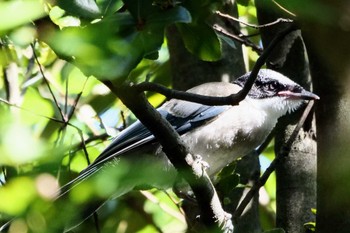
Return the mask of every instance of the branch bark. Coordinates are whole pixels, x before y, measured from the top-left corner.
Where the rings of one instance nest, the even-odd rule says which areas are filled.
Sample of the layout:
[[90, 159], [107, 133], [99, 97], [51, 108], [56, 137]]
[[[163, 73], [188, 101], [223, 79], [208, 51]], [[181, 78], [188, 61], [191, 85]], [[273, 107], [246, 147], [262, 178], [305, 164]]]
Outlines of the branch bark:
[[196, 174], [193, 170], [194, 167], [187, 163], [189, 155], [191, 156], [186, 147], [177, 133], [171, 126], [150, 104], [143, 93], [140, 93], [137, 89], [132, 86], [124, 84], [119, 86], [114, 86], [110, 83], [106, 83], [109, 87], [135, 115], [155, 136], [162, 146], [162, 149], [179, 173], [190, 185], [195, 195], [201, 209], [201, 221], [203, 225], [210, 229], [213, 228], [218, 230], [222, 227], [224, 232], [232, 232], [233, 228], [230, 215], [226, 214], [222, 208], [214, 188], [208, 176], [204, 170], [202, 174]]
[[350, 164], [349, 160], [350, 142], [349, 138], [350, 130], [349, 112], [350, 106], [350, 95], [349, 91], [350, 85], [350, 47], [348, 46], [350, 35], [349, 27], [350, 23], [348, 19], [344, 21], [348, 15], [349, 4], [345, 1], [335, 1], [321, 0], [314, 3], [321, 4], [324, 8], [316, 14], [322, 14], [322, 18], [327, 18], [327, 21], [317, 20], [311, 20], [305, 15], [301, 13], [303, 9], [296, 9], [296, 13], [300, 15], [302, 26], [310, 61], [311, 72], [314, 78], [315, 90], [321, 97], [321, 100], [316, 108], [318, 140], [318, 157], [317, 166], [318, 170], [317, 179], [317, 206], [316, 229], [317, 233], [327, 233], [331, 232], [344, 233], [349, 232], [350, 226], [350, 184], [349, 180], [350, 174]]
[[[315, 126], [310, 117], [294, 142], [288, 157], [283, 158], [280, 162], [276, 164], [277, 190], [277, 209], [276, 224], [287, 232], [304, 232], [304, 225], [305, 223], [314, 221], [314, 216], [310, 210], [316, 206], [316, 155]], [[267, 66], [284, 74], [305, 87], [310, 86], [310, 77], [308, 64], [305, 55], [306, 53], [300, 31], [295, 31], [284, 38], [268, 59]], [[275, 145], [275, 150], [277, 157], [282, 150], [285, 144], [291, 136], [297, 120], [300, 116], [301, 112], [299, 111], [291, 115], [281, 118], [277, 126]], [[282, 10], [271, 1], [256, 1], [259, 23], [264, 24], [282, 17], [289, 17]], [[285, 29], [285, 25], [282, 24], [267, 28], [261, 28], [263, 45], [266, 46], [272, 41], [274, 35]]]
[[[161, 144], [164, 152], [174, 166], [190, 185], [195, 195], [201, 211], [201, 219], [203, 224], [208, 227], [214, 227], [218, 230], [218, 227], [223, 227], [224, 231], [230, 232], [233, 228], [231, 220], [231, 216], [222, 209], [221, 204], [214, 188], [209, 178], [204, 171], [200, 174], [195, 172], [194, 166], [190, 167], [187, 161], [190, 154], [179, 136], [169, 123], [163, 119], [157, 111], [150, 105], [142, 91], [153, 88], [157, 88], [165, 93], [177, 93], [179, 98], [187, 98], [187, 94], [176, 92], [171, 92], [156, 85], [144, 84], [135, 86], [126, 84], [113, 85], [111, 82], [104, 82], [153, 134]], [[270, 53], [280, 41], [283, 38], [296, 28], [293, 23], [285, 30], [278, 34], [258, 59], [244, 88], [235, 96], [237, 103], [245, 98], [252, 86], [260, 69], [264, 64]], [[228, 103], [221, 103], [210, 100], [212, 105], [224, 104]], [[193, 96], [185, 100], [192, 100]], [[229, 100], [229, 104], [232, 104], [232, 99]], [[199, 96], [199, 99], [204, 97]]]

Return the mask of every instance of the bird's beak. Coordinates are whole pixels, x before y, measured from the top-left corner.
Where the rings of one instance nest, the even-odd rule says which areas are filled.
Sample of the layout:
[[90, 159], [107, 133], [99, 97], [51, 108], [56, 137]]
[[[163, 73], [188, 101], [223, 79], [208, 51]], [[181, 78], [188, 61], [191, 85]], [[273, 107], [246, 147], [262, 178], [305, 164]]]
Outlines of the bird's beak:
[[286, 91], [282, 91], [278, 92], [278, 96], [282, 96], [293, 99], [297, 99], [312, 100], [319, 100], [320, 98], [320, 97], [313, 93], [305, 90], [304, 89], [300, 92]]

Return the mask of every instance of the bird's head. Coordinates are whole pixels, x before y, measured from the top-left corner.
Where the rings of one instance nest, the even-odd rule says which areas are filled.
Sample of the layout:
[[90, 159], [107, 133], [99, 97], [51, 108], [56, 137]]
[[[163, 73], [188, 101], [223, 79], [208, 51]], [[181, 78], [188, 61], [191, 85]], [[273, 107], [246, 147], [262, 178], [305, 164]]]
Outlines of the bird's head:
[[[320, 98], [311, 92], [306, 90], [298, 84], [294, 82], [285, 76], [275, 71], [268, 69], [261, 69], [252, 87], [247, 96], [246, 100], [254, 104], [254, 106], [263, 110], [267, 112], [275, 113], [279, 117], [295, 110], [301, 106], [306, 100], [316, 100]], [[233, 82], [242, 87], [244, 86], [250, 74], [251, 73], [247, 73]]]

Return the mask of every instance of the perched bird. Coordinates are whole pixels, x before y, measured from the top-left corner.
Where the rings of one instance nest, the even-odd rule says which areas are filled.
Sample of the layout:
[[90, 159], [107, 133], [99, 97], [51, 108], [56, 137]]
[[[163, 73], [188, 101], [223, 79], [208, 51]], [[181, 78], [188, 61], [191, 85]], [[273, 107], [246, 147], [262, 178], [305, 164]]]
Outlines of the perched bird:
[[[255, 82], [245, 99], [237, 105], [211, 106], [181, 100], [173, 99], [167, 102], [157, 110], [174, 128], [181, 136], [190, 153], [200, 155], [205, 162], [209, 164], [208, 173], [211, 178], [224, 167], [236, 159], [247, 154], [257, 148], [265, 139], [277, 122], [278, 118], [299, 108], [306, 100], [319, 99], [318, 96], [306, 90], [280, 73], [267, 69], [261, 69]], [[133, 165], [126, 171], [134, 177], [138, 175], [142, 177], [136, 184], [125, 182], [120, 188], [118, 196], [145, 182], [148, 185], [156, 186], [163, 181], [155, 181], [154, 178], [169, 175], [170, 179], [166, 179], [165, 183], [172, 182], [176, 172], [163, 152], [161, 147], [154, 136], [140, 121], [137, 121], [119, 134], [112, 142], [97, 158], [94, 162], [81, 172], [79, 176], [67, 185], [62, 187], [61, 196], [78, 184], [107, 166], [115, 166], [124, 159], [128, 160]], [[211, 96], [226, 96], [240, 91], [249, 77], [249, 72], [231, 83], [216, 82], [203, 84], [192, 88], [188, 92]], [[156, 166], [142, 172], [143, 168], [156, 164]]]
[[[201, 156], [210, 166], [208, 172], [211, 177], [232, 161], [247, 154], [259, 146], [271, 131], [280, 117], [299, 108], [306, 100], [319, 99], [317, 95], [307, 91], [299, 85], [283, 75], [270, 69], [261, 69], [254, 84], [245, 99], [237, 105], [209, 106], [197, 103], [174, 99], [167, 102], [157, 110], [176, 130], [182, 137], [190, 152]], [[112, 142], [97, 158], [94, 162], [81, 172], [75, 181], [82, 180], [94, 173], [107, 163], [125, 154], [145, 154], [150, 153], [171, 166], [167, 160], [155, 138], [151, 133], [140, 121], [137, 121], [119, 134]], [[231, 83], [218, 82], [206, 83], [188, 90], [188, 92], [210, 96], [226, 96], [236, 93], [242, 89], [250, 74], [249, 72]]]

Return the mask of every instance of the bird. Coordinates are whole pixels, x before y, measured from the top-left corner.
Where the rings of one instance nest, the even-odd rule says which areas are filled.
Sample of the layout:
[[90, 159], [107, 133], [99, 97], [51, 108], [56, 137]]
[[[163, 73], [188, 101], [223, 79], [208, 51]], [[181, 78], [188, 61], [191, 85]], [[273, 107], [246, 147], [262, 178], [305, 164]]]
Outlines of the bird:
[[[177, 99], [171, 99], [157, 109], [161, 116], [168, 121], [179, 134], [190, 153], [198, 155], [208, 164], [207, 173], [212, 178], [222, 169], [230, 163], [251, 152], [261, 145], [277, 123], [279, 118], [298, 109], [309, 100], [316, 100], [320, 98], [315, 94], [306, 90], [301, 86], [282, 74], [270, 69], [260, 69], [253, 85], [245, 98], [237, 105], [229, 105], [213, 106]], [[93, 175], [106, 171], [105, 167], [110, 167], [114, 170], [118, 169], [118, 164], [125, 160], [132, 164], [127, 169], [124, 177], [131, 178], [119, 186], [117, 197], [144, 183], [153, 187], [171, 186], [175, 179], [177, 173], [154, 136], [141, 122], [137, 120], [115, 137], [102, 153], [74, 179], [62, 187], [58, 198], [66, 194]], [[188, 89], [189, 93], [211, 96], [226, 96], [237, 93], [243, 88], [250, 75], [249, 72], [231, 82], [210, 82]], [[130, 181], [135, 181], [135, 175], [140, 177], [133, 185]], [[164, 178], [162, 180], [156, 179], [160, 177]]]
[[[320, 98], [315, 94], [306, 90], [301, 86], [280, 73], [269, 69], [261, 69], [251, 89], [244, 100], [237, 105], [210, 106], [185, 100], [171, 99], [156, 110], [167, 120], [180, 135], [191, 153], [198, 154], [209, 164], [208, 175], [213, 176], [229, 163], [251, 152], [261, 144], [272, 130], [280, 117], [292, 112], [299, 108], [308, 100], [316, 100]], [[109, 162], [114, 163], [117, 158], [130, 154], [137, 153], [146, 146], [151, 145], [153, 154], [160, 160], [167, 160], [155, 138], [152, 134], [140, 121], [136, 121], [114, 138], [111, 144], [98, 156], [94, 162], [81, 172], [74, 182], [85, 179]], [[226, 82], [210, 82], [191, 88], [187, 92], [208, 96], [226, 96], [237, 93], [243, 88], [250, 74], [249, 72], [230, 83]], [[170, 166], [170, 162], [164, 162]]]

